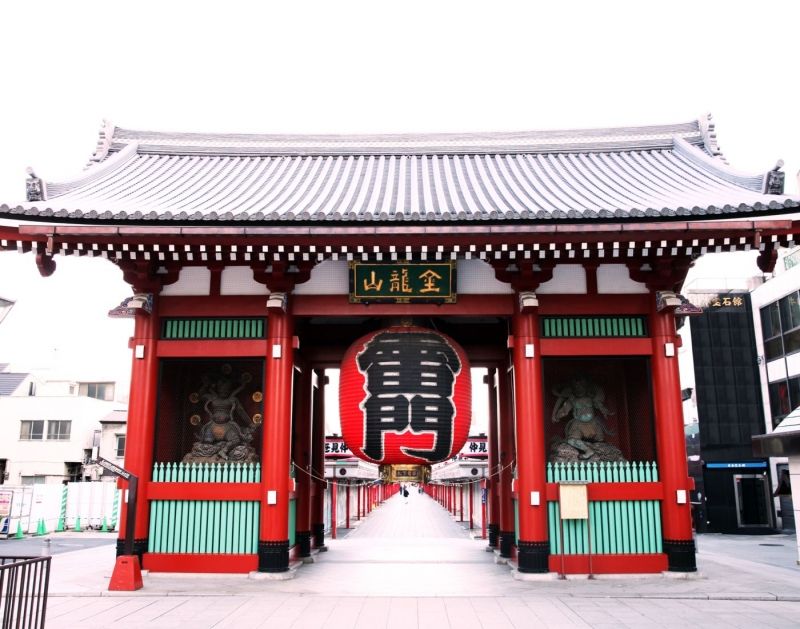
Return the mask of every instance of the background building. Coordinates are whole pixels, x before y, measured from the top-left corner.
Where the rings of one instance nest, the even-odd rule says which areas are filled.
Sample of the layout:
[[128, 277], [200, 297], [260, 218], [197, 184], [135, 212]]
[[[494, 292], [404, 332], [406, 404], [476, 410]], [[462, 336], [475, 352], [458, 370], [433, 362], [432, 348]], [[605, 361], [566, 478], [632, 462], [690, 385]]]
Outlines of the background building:
[[99, 453], [104, 454], [113, 461], [119, 449], [124, 453], [125, 407], [115, 400], [116, 384], [109, 381], [82, 381], [42, 374], [10, 372], [5, 364], [0, 366], [0, 482], [12, 485], [26, 485], [86, 480], [95, 480], [100, 476], [85, 465]]

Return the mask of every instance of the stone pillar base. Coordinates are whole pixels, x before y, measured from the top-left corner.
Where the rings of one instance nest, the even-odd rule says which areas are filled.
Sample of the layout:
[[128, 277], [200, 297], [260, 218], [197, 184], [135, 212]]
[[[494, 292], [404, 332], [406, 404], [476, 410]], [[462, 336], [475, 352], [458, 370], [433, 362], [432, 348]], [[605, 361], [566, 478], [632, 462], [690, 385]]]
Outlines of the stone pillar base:
[[488, 542], [488, 550], [493, 550], [498, 547], [499, 529], [499, 524], [487, 524]]
[[520, 540], [518, 543], [517, 554], [518, 571], [521, 573], [538, 574], [545, 574], [549, 572], [549, 542], [529, 542]]
[[289, 571], [289, 543], [287, 539], [286, 541], [258, 541], [258, 572], [267, 572], [271, 573], [284, 572]]
[[[141, 567], [143, 560], [143, 554], [147, 552], [148, 538], [133, 539], [133, 555], [138, 556], [140, 565]], [[116, 546], [116, 557], [125, 556], [125, 539], [117, 539]]]
[[504, 558], [510, 558], [512, 555], [512, 550], [516, 540], [515, 539], [516, 536], [514, 531], [500, 531], [499, 536], [499, 540], [500, 556]]
[[296, 531], [295, 539], [298, 550], [298, 558], [304, 558], [311, 556], [311, 531]]
[[696, 552], [694, 540], [671, 540], [663, 539], [663, 549], [668, 559], [668, 570], [672, 572], [696, 572], [697, 568], [696, 563]]
[[312, 525], [312, 529], [311, 533], [314, 547], [321, 552], [327, 551], [327, 547], [325, 546], [324, 523], [316, 523]]

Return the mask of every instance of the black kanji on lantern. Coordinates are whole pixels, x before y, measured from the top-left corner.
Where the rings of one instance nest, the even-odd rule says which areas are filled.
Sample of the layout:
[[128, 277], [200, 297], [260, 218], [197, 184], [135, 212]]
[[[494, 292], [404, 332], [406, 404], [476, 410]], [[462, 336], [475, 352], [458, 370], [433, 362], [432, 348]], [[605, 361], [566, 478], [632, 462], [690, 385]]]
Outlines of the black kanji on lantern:
[[455, 379], [461, 370], [461, 360], [456, 352], [443, 337], [433, 333], [417, 332], [383, 332], [372, 338], [357, 357], [357, 365], [366, 378], [367, 398], [362, 403], [365, 419], [365, 441], [364, 454], [376, 462], [384, 458], [384, 436], [386, 432], [402, 433], [410, 428], [412, 433], [433, 432], [433, 448], [429, 450], [402, 449], [405, 454], [434, 462], [447, 458], [452, 446], [453, 427], [456, 411], [452, 398]]

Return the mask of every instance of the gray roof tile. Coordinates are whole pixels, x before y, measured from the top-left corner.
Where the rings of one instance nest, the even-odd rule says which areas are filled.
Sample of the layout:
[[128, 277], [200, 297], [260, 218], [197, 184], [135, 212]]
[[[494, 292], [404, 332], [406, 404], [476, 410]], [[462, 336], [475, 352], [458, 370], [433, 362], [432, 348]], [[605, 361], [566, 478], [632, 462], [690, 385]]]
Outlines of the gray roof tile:
[[732, 170], [719, 153], [712, 127], [703, 120], [684, 124], [632, 128], [481, 134], [334, 136], [171, 134], [105, 127], [89, 168], [76, 181], [46, 184], [47, 200], [14, 207], [0, 206], [0, 213], [71, 219], [79, 222], [118, 221], [187, 223], [230, 222], [490, 221], [609, 220], [737, 213], [790, 211], [798, 206], [797, 200], [781, 195], [765, 195], [766, 173], [747, 175]]

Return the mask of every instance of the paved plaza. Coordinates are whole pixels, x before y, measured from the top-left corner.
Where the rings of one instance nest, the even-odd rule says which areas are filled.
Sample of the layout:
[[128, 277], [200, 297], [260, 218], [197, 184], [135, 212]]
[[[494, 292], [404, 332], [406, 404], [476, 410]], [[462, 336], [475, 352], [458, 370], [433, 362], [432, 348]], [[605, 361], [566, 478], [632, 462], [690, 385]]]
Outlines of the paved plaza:
[[[116, 627], [134, 628], [289, 627], [363, 628], [452, 627], [461, 629], [518, 627], [732, 627], [800, 627], [800, 568], [796, 564], [793, 536], [731, 536], [705, 535], [698, 537], [699, 574], [687, 579], [659, 576], [527, 581], [515, 580], [508, 566], [496, 563], [494, 555], [434, 501], [424, 495], [412, 494], [407, 505], [398, 495], [387, 501], [355, 528], [328, 542], [329, 552], [317, 554], [315, 563], [298, 566], [293, 579], [278, 581], [252, 579], [247, 576], [145, 574], [143, 589], [132, 593], [106, 591], [114, 560], [114, 544], [54, 555], [47, 615], [49, 627], [86, 629]], [[1, 547], [13, 551], [11, 540]]]

